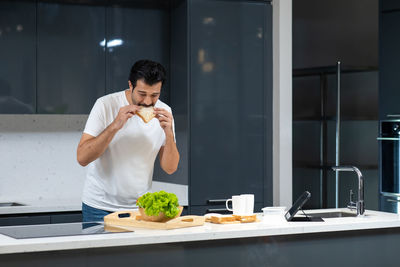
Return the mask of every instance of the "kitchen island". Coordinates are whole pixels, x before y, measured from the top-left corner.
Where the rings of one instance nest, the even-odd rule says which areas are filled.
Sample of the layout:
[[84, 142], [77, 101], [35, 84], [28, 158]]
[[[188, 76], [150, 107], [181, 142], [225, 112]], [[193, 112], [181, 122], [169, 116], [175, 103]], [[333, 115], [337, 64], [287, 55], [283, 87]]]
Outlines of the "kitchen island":
[[[0, 262], [6, 266], [107, 266], [119, 264], [138, 266], [295, 266], [398, 266], [397, 246], [400, 242], [400, 217], [396, 214], [366, 210], [366, 217], [326, 218], [324, 222], [272, 222], [260, 215], [260, 222], [255, 223], [223, 225], [207, 223], [203, 226], [169, 230], [155, 230], [135, 228], [133, 232], [92, 235], [21, 239], [16, 239], [0, 234]], [[339, 211], [335, 209], [323, 211]], [[315, 210], [308, 213], [320, 212]]]

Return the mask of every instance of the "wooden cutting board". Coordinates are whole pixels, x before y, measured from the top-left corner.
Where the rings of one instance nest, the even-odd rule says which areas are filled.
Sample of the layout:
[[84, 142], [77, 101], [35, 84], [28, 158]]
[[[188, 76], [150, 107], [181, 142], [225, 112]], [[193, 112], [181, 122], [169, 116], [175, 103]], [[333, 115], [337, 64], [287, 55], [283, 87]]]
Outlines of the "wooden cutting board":
[[204, 216], [197, 216], [191, 215], [178, 217], [170, 220], [166, 222], [152, 222], [143, 220], [138, 212], [130, 211], [119, 211], [110, 214], [104, 217], [104, 223], [107, 225], [112, 225], [127, 226], [144, 228], [155, 229], [174, 229], [187, 227], [200, 226], [204, 224], [205, 220]]

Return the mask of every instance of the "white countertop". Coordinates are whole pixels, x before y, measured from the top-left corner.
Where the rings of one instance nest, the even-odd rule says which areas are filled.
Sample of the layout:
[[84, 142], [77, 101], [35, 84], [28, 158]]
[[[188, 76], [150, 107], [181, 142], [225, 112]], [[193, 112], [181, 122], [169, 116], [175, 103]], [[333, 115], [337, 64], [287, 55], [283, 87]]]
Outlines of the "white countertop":
[[[134, 232], [89, 235], [79, 236], [71, 236], [44, 238], [16, 239], [0, 234], [0, 254], [48, 251], [59, 250], [110, 247], [150, 244], [210, 240], [253, 237], [260, 236], [267, 236], [301, 234], [358, 230], [400, 227], [400, 216], [396, 214], [366, 210], [366, 217], [354, 217], [328, 218], [323, 222], [270, 222], [259, 213], [259, 218], [262, 222], [242, 224], [225, 224], [227, 225], [206, 223], [202, 226], [169, 230], [160, 230], [133, 228]], [[331, 209], [326, 211], [349, 211], [346, 209]], [[310, 213], [321, 211], [319, 210], [307, 211]]]
[[80, 199], [46, 199], [42, 200], [35, 200], [13, 201], [3, 201], [6, 202], [15, 202], [23, 204], [23, 206], [10, 206], [0, 207], [0, 214], [16, 214], [39, 213], [64, 212], [78, 211], [82, 211], [81, 210], [82, 203]]

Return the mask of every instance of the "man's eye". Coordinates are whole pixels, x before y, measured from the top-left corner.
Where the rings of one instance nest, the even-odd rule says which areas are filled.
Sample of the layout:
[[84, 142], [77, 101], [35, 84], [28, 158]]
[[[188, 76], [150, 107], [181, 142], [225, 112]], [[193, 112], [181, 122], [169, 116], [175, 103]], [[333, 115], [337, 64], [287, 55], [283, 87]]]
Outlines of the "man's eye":
[[145, 97], [147, 95], [145, 94], [140, 94], [140, 96]]

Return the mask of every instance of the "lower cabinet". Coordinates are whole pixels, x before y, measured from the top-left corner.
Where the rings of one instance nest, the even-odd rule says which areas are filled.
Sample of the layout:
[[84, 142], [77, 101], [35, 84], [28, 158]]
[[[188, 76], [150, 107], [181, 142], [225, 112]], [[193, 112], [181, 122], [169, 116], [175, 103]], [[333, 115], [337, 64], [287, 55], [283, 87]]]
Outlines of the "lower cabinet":
[[25, 225], [46, 224], [59, 223], [63, 223], [82, 222], [82, 215], [80, 211], [75, 212], [65, 212], [49, 213], [27, 214], [11, 214], [13, 215], [8, 214], [0, 215], [0, 226], [6, 226]]

